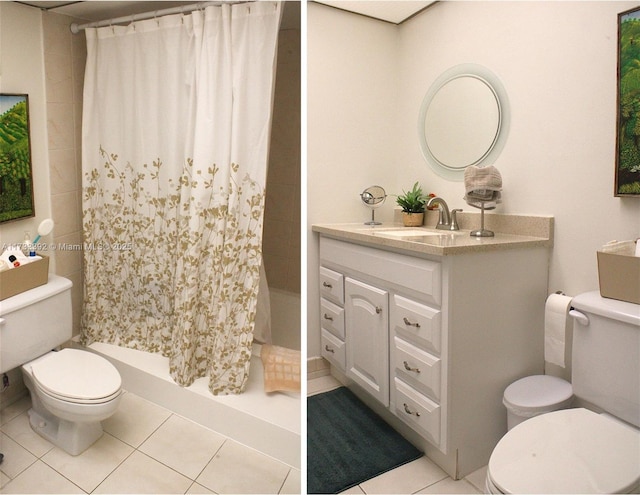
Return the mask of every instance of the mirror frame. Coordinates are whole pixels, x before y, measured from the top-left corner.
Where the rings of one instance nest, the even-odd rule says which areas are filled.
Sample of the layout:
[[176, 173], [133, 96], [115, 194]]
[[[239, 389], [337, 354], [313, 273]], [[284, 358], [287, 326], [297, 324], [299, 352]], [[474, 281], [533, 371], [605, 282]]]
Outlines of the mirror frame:
[[477, 64], [466, 63], [451, 67], [439, 76], [431, 85], [422, 102], [418, 118], [418, 137], [423, 157], [435, 172], [443, 178], [454, 181], [463, 181], [465, 167], [451, 167], [437, 159], [430, 150], [425, 132], [425, 122], [429, 107], [439, 90], [449, 82], [460, 77], [470, 77], [478, 79], [485, 83], [494, 94], [498, 107], [499, 115], [498, 126], [494, 140], [485, 153], [474, 162], [467, 165], [485, 166], [493, 164], [502, 151], [506, 142], [510, 125], [510, 108], [506, 90], [497, 76], [487, 68]]

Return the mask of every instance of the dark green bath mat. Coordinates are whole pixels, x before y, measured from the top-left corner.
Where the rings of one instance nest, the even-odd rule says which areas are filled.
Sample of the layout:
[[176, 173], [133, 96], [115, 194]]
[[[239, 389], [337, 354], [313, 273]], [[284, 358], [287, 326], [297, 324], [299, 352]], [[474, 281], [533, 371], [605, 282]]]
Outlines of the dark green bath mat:
[[359, 400], [346, 386], [307, 398], [307, 493], [338, 493], [385, 472], [420, 457], [422, 453], [406, 440]]

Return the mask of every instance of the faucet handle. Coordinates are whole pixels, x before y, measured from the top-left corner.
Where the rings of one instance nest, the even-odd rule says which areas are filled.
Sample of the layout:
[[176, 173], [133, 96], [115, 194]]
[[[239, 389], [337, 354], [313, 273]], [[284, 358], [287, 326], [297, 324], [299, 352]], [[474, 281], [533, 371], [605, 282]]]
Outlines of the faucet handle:
[[453, 209], [451, 212], [450, 230], [453, 231], [458, 231], [459, 227], [457, 221], [457, 213], [463, 211], [462, 209]]

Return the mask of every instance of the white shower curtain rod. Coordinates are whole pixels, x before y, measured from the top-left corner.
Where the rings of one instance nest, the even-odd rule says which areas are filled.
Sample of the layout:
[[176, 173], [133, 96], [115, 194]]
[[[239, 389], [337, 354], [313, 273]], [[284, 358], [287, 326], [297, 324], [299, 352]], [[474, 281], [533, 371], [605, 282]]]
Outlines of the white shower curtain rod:
[[183, 13], [188, 13], [197, 10], [203, 9], [208, 6], [218, 6], [224, 4], [248, 3], [240, 1], [207, 1], [199, 3], [176, 7], [153, 11], [126, 16], [83, 24], [72, 23], [69, 28], [73, 34], [77, 34], [82, 30], [87, 28], [100, 27], [126, 23], [168, 15]]

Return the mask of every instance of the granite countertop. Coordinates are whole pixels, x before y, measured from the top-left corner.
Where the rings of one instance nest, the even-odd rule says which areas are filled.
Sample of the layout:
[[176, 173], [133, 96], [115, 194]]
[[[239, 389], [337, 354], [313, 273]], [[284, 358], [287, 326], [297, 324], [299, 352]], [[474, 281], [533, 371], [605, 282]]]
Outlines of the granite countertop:
[[[495, 231], [495, 236], [479, 238], [470, 236], [470, 231], [475, 229], [465, 229], [461, 223], [461, 230], [452, 232], [425, 227], [405, 227], [400, 223], [384, 223], [380, 225], [371, 226], [360, 223], [330, 224], [316, 224], [312, 226], [312, 231], [334, 238], [372, 246], [425, 254], [444, 256], [497, 250], [536, 247], [551, 247], [553, 243], [553, 217], [507, 216], [512, 218], [496, 218], [493, 226], [502, 226], [506, 232], [502, 232], [486, 224], [485, 228]], [[526, 232], [526, 234], [514, 233], [514, 231]]]

